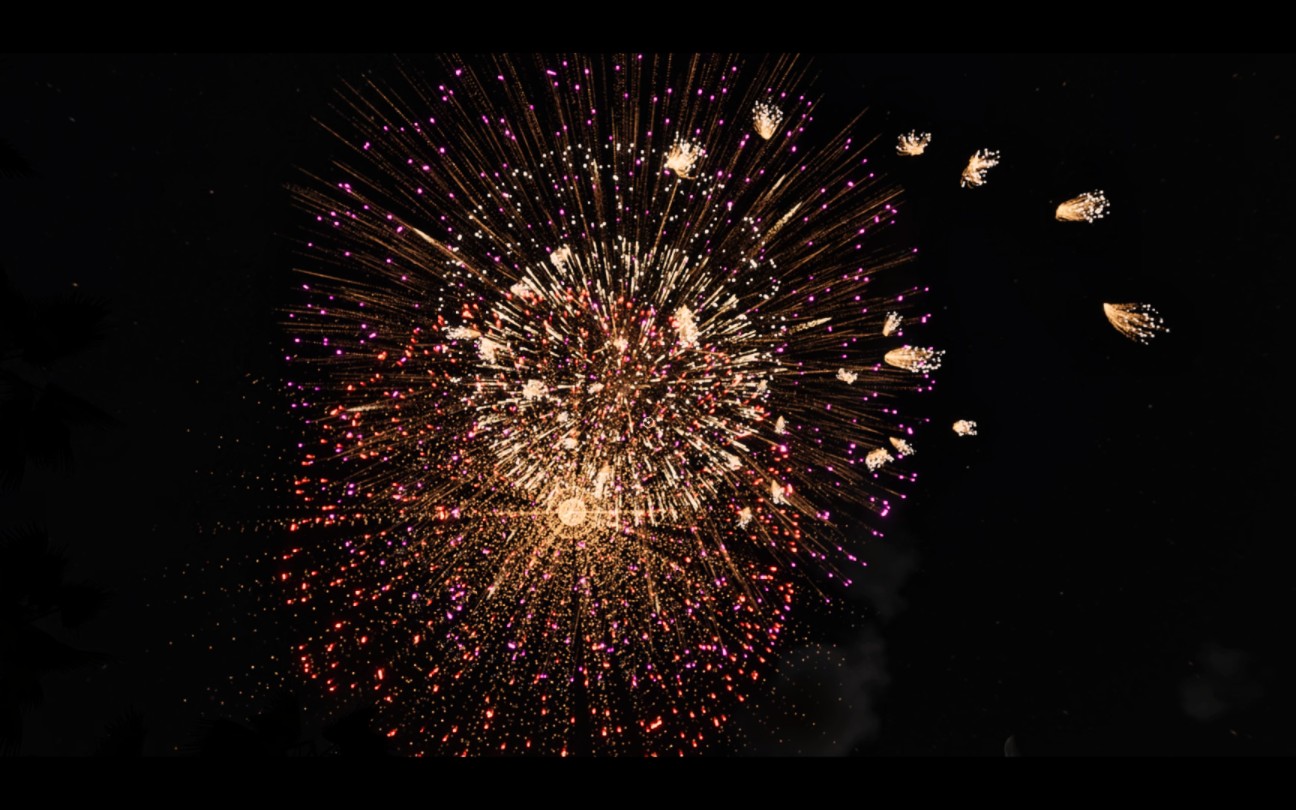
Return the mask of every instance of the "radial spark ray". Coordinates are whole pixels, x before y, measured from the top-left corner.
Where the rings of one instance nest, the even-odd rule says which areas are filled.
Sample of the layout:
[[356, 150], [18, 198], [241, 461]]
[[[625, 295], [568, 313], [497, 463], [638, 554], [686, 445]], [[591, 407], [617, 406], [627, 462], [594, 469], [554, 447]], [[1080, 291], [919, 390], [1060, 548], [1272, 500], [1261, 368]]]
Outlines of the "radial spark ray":
[[293, 407], [307, 418], [296, 492], [313, 516], [294, 525], [302, 542], [283, 559], [290, 600], [315, 626], [295, 647], [302, 674], [344, 701], [374, 701], [385, 732], [408, 752], [689, 752], [723, 732], [729, 715], [770, 668], [809, 568], [845, 580], [853, 559], [830, 513], [854, 503], [857, 522], [869, 511], [885, 516], [907, 465], [879, 447], [913, 431], [897, 409], [906, 394], [925, 387], [940, 353], [896, 345], [896, 327], [925, 323], [913, 286], [887, 282], [909, 251], [879, 252], [875, 233], [893, 222], [895, 190], [876, 181], [863, 148], [851, 134], [817, 133], [801, 61], [777, 57], [753, 67], [736, 58], [565, 57], [447, 62], [439, 82], [409, 78], [400, 90], [368, 82], [343, 94], [336, 127], [343, 156], [295, 191], [315, 226], [301, 248], [305, 303], [290, 311]]

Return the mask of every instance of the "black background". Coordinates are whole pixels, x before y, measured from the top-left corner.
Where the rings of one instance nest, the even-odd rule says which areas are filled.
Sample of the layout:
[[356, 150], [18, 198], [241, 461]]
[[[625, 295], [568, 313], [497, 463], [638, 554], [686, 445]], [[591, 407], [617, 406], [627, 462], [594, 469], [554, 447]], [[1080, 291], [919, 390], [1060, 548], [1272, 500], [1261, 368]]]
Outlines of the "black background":
[[[1293, 754], [1293, 583], [1286, 503], [1288, 425], [1278, 409], [1288, 361], [1278, 334], [1285, 315], [1293, 176], [1286, 116], [1296, 89], [1291, 56], [877, 56], [821, 54], [822, 124], [830, 131], [867, 106], [859, 131], [880, 134], [875, 150], [886, 175], [906, 188], [900, 209], [921, 252], [911, 272], [932, 286], [930, 342], [950, 350], [933, 394], [912, 404], [933, 422], [918, 444], [919, 483], [887, 525], [888, 541], [869, 545], [870, 570], [846, 596], [853, 619], [806, 613], [820, 639], [790, 652], [788, 672], [751, 733], [749, 752], [1002, 755], [1009, 736], [1020, 754]], [[184, 751], [201, 716], [243, 719], [264, 709], [261, 675], [289, 630], [270, 615], [271, 592], [254, 584], [272, 542], [256, 521], [273, 515], [288, 422], [282, 412], [279, 310], [293, 296], [289, 237], [301, 226], [285, 188], [301, 166], [321, 166], [333, 145], [317, 125], [342, 80], [392, 71], [392, 56], [12, 56], [0, 62], [1, 137], [31, 164], [32, 176], [0, 178], [0, 268], [29, 297], [77, 288], [108, 302], [112, 329], [100, 346], [57, 369], [54, 377], [116, 415], [118, 428], [77, 433], [73, 471], [31, 470], [20, 491], [0, 494], [6, 527], [37, 520], [67, 550], [77, 574], [103, 583], [115, 596], [95, 620], [66, 639], [111, 655], [108, 664], [49, 678], [44, 705], [26, 715], [24, 754], [91, 753], [111, 721], [132, 706], [145, 717], [145, 753]], [[1173, 330], [1146, 348], [1122, 338], [1102, 318], [1102, 301], [1153, 302]], [[1100, 187], [1113, 199], [1111, 216], [1095, 225], [1057, 224], [1051, 214], [1060, 200]], [[957, 177], [969, 153], [988, 146], [1005, 156], [983, 189], [959, 189]], [[906, 161], [890, 155], [894, 134], [916, 127], [936, 134], [927, 155]], [[947, 427], [957, 418], [976, 419], [981, 435], [960, 440]]]

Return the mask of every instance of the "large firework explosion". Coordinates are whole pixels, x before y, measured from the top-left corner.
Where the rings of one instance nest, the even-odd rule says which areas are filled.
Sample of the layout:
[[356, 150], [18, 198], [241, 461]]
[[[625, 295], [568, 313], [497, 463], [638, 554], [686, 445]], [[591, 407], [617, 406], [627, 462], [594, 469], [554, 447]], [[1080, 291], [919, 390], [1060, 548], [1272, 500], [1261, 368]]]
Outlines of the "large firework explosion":
[[311, 510], [281, 577], [309, 627], [295, 649], [301, 672], [344, 702], [374, 701], [382, 730], [410, 753], [697, 751], [772, 668], [798, 592], [818, 587], [806, 568], [845, 581], [854, 558], [832, 510], [845, 509], [858, 536], [866, 509], [885, 516], [912, 450], [912, 427], [896, 409], [902, 394], [926, 387], [940, 353], [904, 342], [905, 329], [926, 318], [911, 308], [917, 288], [876, 280], [909, 253], [879, 250], [874, 232], [891, 224], [896, 191], [875, 180], [864, 146], [845, 133], [816, 139], [803, 62], [781, 56], [750, 66], [737, 57], [571, 57], [446, 61], [437, 83], [406, 76], [399, 90], [369, 82], [345, 91], [335, 118], [340, 158], [295, 191], [314, 224], [302, 246], [303, 304], [290, 312], [293, 407], [307, 420], [296, 492]]

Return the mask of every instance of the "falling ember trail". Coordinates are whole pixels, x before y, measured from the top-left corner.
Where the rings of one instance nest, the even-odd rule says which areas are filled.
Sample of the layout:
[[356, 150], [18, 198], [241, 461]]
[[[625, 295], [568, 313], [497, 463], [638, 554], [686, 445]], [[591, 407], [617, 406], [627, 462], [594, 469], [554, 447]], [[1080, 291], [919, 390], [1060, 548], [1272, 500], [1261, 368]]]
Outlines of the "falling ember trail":
[[[373, 699], [381, 726], [409, 753], [685, 753], [723, 737], [731, 706], [764, 683], [793, 622], [808, 570], [834, 574], [854, 558], [827, 516], [853, 506], [852, 521], [880, 535], [876, 525], [909, 478], [887, 437], [910, 436], [924, 420], [900, 416], [924, 377], [939, 366], [941, 352], [898, 344], [899, 325], [921, 332], [923, 287], [904, 280], [910, 248], [886, 247], [898, 191], [875, 176], [864, 149], [848, 135], [817, 132], [809, 69], [799, 58], [774, 57], [752, 66], [734, 56], [651, 58], [636, 56], [448, 59], [431, 82], [407, 76], [397, 87], [367, 81], [343, 93], [331, 129], [345, 141], [329, 169], [308, 171], [294, 198], [310, 223], [299, 265], [311, 280], [303, 302], [288, 311], [293, 412], [304, 422], [296, 496], [311, 518], [297, 518], [298, 535], [317, 532], [283, 559], [288, 600], [301, 612], [300, 675], [340, 702]], [[889, 439], [901, 459], [914, 454], [906, 440]]]

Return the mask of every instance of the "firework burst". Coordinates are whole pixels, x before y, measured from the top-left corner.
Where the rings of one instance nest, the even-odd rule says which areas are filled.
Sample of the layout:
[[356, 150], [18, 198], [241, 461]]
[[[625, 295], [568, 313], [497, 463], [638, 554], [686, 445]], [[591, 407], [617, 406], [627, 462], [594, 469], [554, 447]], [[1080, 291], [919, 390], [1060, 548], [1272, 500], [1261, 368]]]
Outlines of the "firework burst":
[[853, 504], [886, 514], [905, 466], [879, 446], [912, 432], [895, 407], [902, 394], [927, 387], [940, 353], [890, 340], [899, 323], [922, 324], [911, 286], [881, 293], [875, 277], [907, 256], [877, 252], [872, 232], [892, 222], [894, 191], [877, 183], [861, 146], [847, 132], [812, 143], [813, 110], [799, 60], [781, 57], [752, 68], [733, 58], [573, 57], [446, 65], [444, 82], [397, 91], [372, 84], [350, 89], [341, 105], [343, 157], [295, 193], [316, 224], [302, 250], [307, 303], [290, 311], [293, 407], [307, 417], [296, 492], [311, 511], [284, 563], [290, 602], [316, 625], [295, 648], [302, 673], [342, 699], [374, 701], [385, 731], [409, 752], [691, 751], [709, 741], [771, 665], [807, 567], [841, 580], [854, 557], [843, 547], [830, 510]]

